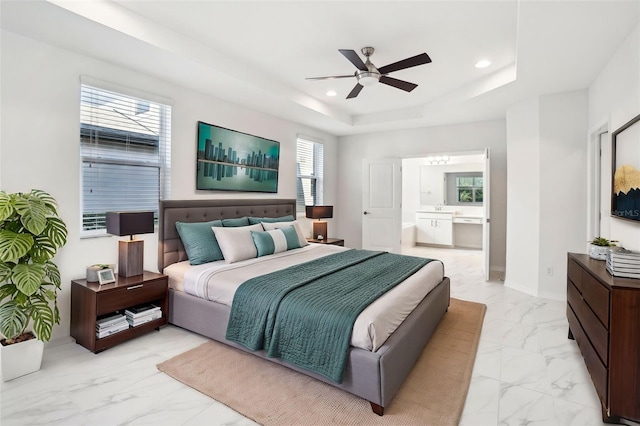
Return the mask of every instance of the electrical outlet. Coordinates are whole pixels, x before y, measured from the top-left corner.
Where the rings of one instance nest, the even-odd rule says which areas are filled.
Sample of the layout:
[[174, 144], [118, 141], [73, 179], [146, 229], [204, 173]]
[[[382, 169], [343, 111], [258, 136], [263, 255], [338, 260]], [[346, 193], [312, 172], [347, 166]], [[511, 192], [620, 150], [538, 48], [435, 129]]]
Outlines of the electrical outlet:
[[551, 267], [547, 267], [546, 270], [546, 276], [553, 276], [553, 268]]

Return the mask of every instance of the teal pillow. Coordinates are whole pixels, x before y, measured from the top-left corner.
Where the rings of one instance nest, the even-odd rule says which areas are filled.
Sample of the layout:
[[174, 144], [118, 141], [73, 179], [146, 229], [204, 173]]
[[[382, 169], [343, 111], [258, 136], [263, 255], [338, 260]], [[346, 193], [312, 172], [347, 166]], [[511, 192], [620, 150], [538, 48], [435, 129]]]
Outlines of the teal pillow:
[[264, 222], [270, 223], [281, 222], [288, 222], [293, 221], [296, 219], [291, 215], [286, 215], [288, 216], [277, 217], [279, 218], [263, 217], [248, 217], [250, 224], [256, 224]]
[[292, 226], [283, 228], [262, 232], [257, 232], [251, 231], [251, 236], [257, 249], [258, 257], [281, 252], [301, 247], [299, 242], [298, 235], [294, 227]]
[[191, 265], [198, 265], [218, 260], [224, 259], [221, 249], [211, 228], [214, 227], [223, 227], [222, 220], [213, 220], [215, 221], [190, 223], [182, 222], [176, 222], [175, 226], [180, 236]]
[[244, 216], [246, 217], [236, 218], [226, 219], [222, 219], [222, 226], [225, 227], [237, 227], [246, 226], [250, 225], [248, 217]]

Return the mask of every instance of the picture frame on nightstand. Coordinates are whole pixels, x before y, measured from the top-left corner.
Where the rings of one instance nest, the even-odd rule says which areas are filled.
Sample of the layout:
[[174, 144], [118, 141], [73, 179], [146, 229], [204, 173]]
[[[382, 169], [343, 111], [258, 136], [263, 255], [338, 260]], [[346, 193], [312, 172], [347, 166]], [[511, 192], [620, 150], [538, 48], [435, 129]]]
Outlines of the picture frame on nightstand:
[[98, 281], [100, 285], [111, 283], [115, 282], [116, 280], [114, 272], [112, 269], [106, 268], [108, 269], [104, 269], [97, 271]]

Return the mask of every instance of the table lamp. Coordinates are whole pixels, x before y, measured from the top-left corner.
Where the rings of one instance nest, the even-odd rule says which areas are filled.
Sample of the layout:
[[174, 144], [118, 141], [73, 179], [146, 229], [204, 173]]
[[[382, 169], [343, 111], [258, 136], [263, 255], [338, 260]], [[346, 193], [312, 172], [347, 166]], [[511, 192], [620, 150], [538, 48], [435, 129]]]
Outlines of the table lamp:
[[326, 239], [328, 235], [327, 228], [327, 222], [320, 219], [333, 217], [333, 206], [306, 206], [306, 218], [319, 219], [313, 223], [313, 239], [320, 240]]
[[114, 235], [121, 236], [129, 235], [131, 239], [124, 241], [119, 241], [118, 268], [118, 275], [124, 277], [129, 277], [143, 274], [144, 254], [144, 240], [134, 240], [134, 234], [154, 233], [154, 212], [106, 212], [106, 225], [107, 233]]

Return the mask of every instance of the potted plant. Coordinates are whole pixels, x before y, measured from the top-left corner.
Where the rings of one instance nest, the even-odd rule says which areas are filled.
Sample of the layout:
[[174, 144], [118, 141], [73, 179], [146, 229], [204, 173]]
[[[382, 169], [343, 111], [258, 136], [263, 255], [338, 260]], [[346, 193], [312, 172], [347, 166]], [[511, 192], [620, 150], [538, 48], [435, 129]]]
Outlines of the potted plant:
[[[0, 341], [0, 363], [1, 373], [4, 381], [39, 370], [45, 342], [51, 338], [53, 325], [61, 323], [57, 303], [57, 293], [61, 288], [61, 281], [59, 269], [51, 260], [59, 249], [66, 243], [67, 231], [65, 223], [58, 217], [56, 200], [44, 191], [34, 189], [30, 192], [10, 194], [0, 191], [0, 332], [5, 338]], [[32, 324], [33, 331], [27, 331], [28, 324]]]
[[601, 237], [597, 237], [590, 241], [589, 246], [589, 256], [594, 259], [601, 260], [606, 260], [607, 250], [608, 252], [609, 247], [614, 247], [617, 241], [611, 240]]

